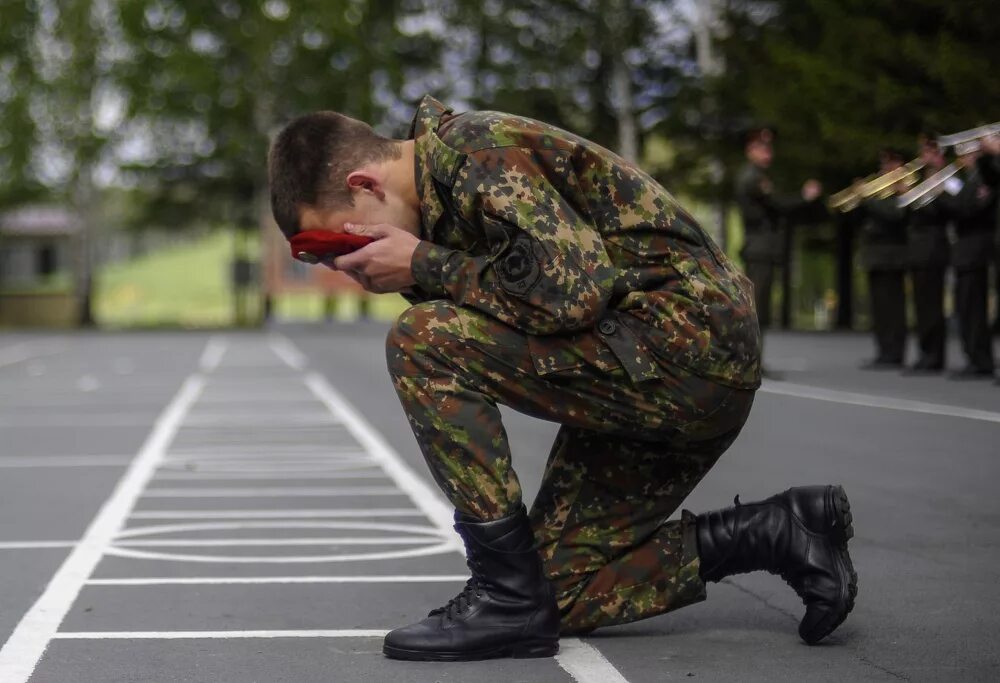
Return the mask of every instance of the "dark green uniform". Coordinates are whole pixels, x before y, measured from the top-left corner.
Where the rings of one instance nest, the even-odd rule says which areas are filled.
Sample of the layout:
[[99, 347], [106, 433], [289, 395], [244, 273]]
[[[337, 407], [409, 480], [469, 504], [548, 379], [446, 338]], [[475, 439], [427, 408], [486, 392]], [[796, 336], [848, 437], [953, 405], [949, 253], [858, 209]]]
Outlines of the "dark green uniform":
[[908, 253], [912, 283], [919, 357], [916, 366], [923, 369], [939, 369], [944, 367], [947, 332], [944, 311], [944, 299], [945, 277], [949, 259], [950, 246], [947, 231], [948, 215], [935, 199], [928, 203], [909, 211]]
[[413, 125], [423, 235], [411, 263], [417, 284], [407, 298], [415, 304], [400, 317], [387, 338], [388, 365], [400, 400], [435, 479], [457, 509], [481, 519], [498, 519], [516, 511], [522, 499], [497, 403], [562, 424], [530, 515], [546, 571], [556, 588], [565, 633], [648, 617], [704, 598], [691, 515], [666, 521], [741, 430], [760, 379], [760, 337], [749, 283], [674, 199], [641, 170], [593, 143], [541, 122], [494, 112], [452, 114], [432, 98], [424, 98]]
[[906, 309], [904, 279], [908, 261], [906, 212], [898, 208], [896, 197], [865, 200], [860, 207], [864, 214], [860, 260], [861, 265], [868, 274], [872, 324], [876, 345], [876, 362], [890, 364], [902, 364], [904, 355], [906, 339]]
[[761, 326], [766, 328], [771, 322], [771, 292], [776, 268], [785, 264], [785, 221], [798, 219], [812, 221], [818, 218], [812, 214], [823, 213], [818, 202], [807, 202], [798, 197], [776, 195], [773, 191], [773, 185], [765, 170], [751, 163], [746, 163], [737, 175], [736, 198], [741, 214], [744, 228], [744, 243], [741, 253], [745, 271], [754, 287], [756, 305]]
[[961, 188], [955, 195], [944, 191], [937, 200], [953, 221], [957, 240], [952, 251], [952, 262], [955, 272], [955, 304], [963, 350], [967, 360], [967, 369], [982, 374], [992, 373], [994, 366], [991, 338], [988, 323], [988, 274], [995, 248], [997, 191], [986, 183], [981, 169], [977, 165], [962, 171], [958, 176], [962, 182]]
[[[1000, 191], [1000, 155], [988, 155], [984, 153], [978, 160], [977, 164], [984, 182], [995, 191]], [[994, 277], [997, 307], [992, 330], [995, 335], [1000, 335], [1000, 213], [998, 213], [994, 256]]]

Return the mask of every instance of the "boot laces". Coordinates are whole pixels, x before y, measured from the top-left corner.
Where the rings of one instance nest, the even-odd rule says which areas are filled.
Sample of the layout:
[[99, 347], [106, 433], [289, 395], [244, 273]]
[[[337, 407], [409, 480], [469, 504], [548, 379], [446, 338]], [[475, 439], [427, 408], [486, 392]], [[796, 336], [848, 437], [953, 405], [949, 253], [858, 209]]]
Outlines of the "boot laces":
[[464, 587], [458, 594], [444, 605], [431, 611], [428, 616], [444, 614], [448, 620], [453, 620], [455, 616], [463, 614], [463, 607], [468, 609], [473, 603], [475, 598], [481, 597], [485, 582], [480, 576], [480, 565], [474, 557], [468, 557], [468, 564], [471, 574]]

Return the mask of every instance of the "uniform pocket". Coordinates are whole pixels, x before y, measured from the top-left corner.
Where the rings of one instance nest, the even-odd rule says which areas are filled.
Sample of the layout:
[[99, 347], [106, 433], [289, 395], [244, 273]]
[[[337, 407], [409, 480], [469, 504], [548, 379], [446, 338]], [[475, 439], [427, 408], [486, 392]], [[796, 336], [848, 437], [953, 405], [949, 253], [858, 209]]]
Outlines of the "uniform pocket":
[[528, 349], [536, 372], [542, 376], [556, 374], [579, 375], [589, 368], [604, 372], [613, 372], [622, 370], [617, 358], [602, 340], [592, 332], [588, 331], [569, 335], [549, 335], [543, 336], [527, 335]]

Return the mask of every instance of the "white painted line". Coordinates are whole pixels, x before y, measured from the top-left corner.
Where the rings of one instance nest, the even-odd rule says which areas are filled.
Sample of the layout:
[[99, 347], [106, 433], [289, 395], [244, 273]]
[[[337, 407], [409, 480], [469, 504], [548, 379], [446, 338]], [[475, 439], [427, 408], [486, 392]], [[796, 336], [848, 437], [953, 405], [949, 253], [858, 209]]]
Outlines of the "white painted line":
[[941, 404], [821, 388], [778, 381], [765, 380], [760, 390], [765, 393], [866, 407], [901, 411], [1000, 423], [1000, 412], [981, 410]]
[[184, 416], [204, 386], [204, 380], [196, 375], [188, 378], [157, 420], [153, 429], [134, 460], [79, 542], [55, 574], [42, 594], [20, 621], [0, 652], [0, 679], [6, 683], [24, 683], [29, 679], [44, 651], [88, 578], [122, 525], [156, 467], [166, 448], [175, 435]]
[[199, 400], [200, 405], [244, 405], [248, 404], [261, 405], [271, 405], [285, 407], [292, 403], [314, 404], [314, 398], [300, 393], [292, 394], [279, 394], [271, 392], [259, 395], [245, 392], [241, 394], [222, 395], [210, 393]]
[[373, 462], [369, 456], [358, 449], [356, 444], [341, 444], [339, 452], [337, 444], [331, 444], [331, 451], [323, 452], [294, 451], [282, 456], [281, 446], [272, 447], [272, 451], [241, 453], [237, 451], [229, 452], [172, 454], [168, 456], [167, 460], [194, 460], [206, 462], [235, 461], [239, 462], [270, 461], [277, 463], [286, 463], [292, 461], [323, 461], [329, 463], [348, 461], [353, 462], [358, 461]]
[[407, 508], [353, 509], [280, 510], [228, 510], [224, 511], [208, 510], [178, 510], [138, 511], [131, 514], [131, 519], [163, 520], [168, 519], [226, 519], [241, 520], [264, 519], [353, 518], [393, 517], [419, 517], [422, 513], [419, 509]]
[[251, 473], [273, 473], [277, 472], [306, 474], [313, 473], [338, 473], [358, 470], [369, 467], [370, 463], [363, 461], [321, 462], [298, 459], [292, 461], [267, 461], [253, 462], [233, 460], [211, 461], [187, 460], [173, 460], [160, 466], [162, 471], [230, 474], [242, 472]]
[[312, 373], [306, 376], [306, 384], [312, 391], [332, 412], [340, 418], [355, 438], [380, 465], [391, 479], [436, 526], [454, 540], [456, 552], [464, 552], [460, 542], [453, 532], [454, 510], [442, 500], [440, 493], [433, 489], [409, 467], [376, 430], [319, 374]]
[[418, 535], [424, 540], [443, 540], [441, 531], [433, 527], [409, 524], [357, 521], [307, 521], [244, 521], [172, 524], [136, 527], [122, 530], [117, 536], [117, 540], [182, 532], [223, 531], [231, 531], [249, 529], [335, 529], [365, 531], [376, 531]]
[[136, 414], [126, 414], [122, 413], [106, 414], [95, 413], [75, 416], [71, 415], [49, 415], [40, 414], [10, 418], [0, 418], [0, 427], [28, 428], [75, 429], [141, 428], [149, 424], [155, 416], [155, 412]]
[[129, 464], [133, 458], [128, 456], [98, 456], [24, 456], [0, 457], [0, 468], [41, 468], [64, 467], [70, 468], [77, 467], [123, 467]]
[[373, 465], [368, 469], [347, 470], [339, 472], [320, 471], [304, 472], [286, 471], [266, 472], [240, 471], [227, 472], [207, 471], [177, 471], [161, 470], [156, 476], [156, 481], [218, 481], [283, 480], [307, 480], [311, 481], [324, 480], [336, 481], [346, 479], [356, 480], [361, 479], [368, 479], [377, 480], [386, 478], [384, 473]]
[[287, 556], [279, 555], [246, 556], [238, 555], [207, 555], [146, 551], [118, 546], [110, 546], [104, 551], [108, 555], [137, 559], [208, 563], [237, 563], [288, 564], [393, 560], [449, 553], [454, 550], [454, 543], [447, 539], [439, 543], [427, 544], [412, 548], [374, 552], [336, 554]]
[[261, 454], [278, 458], [290, 457], [294, 455], [309, 455], [333, 457], [338, 457], [348, 454], [360, 457], [365, 455], [358, 444], [345, 443], [287, 444], [257, 444], [220, 444], [209, 447], [193, 448], [189, 447], [171, 449], [170, 457], [210, 457], [214, 455], [223, 455], [241, 457], [256, 454]]
[[583, 641], [576, 638], [562, 638], [560, 642], [560, 651], [555, 658], [558, 664], [578, 683], [629, 683], [618, 670], [594, 647]]
[[[137, 540], [115, 541], [115, 547], [272, 547], [337, 545], [341, 546], [358, 545], [425, 545], [431, 538], [414, 536], [400, 537], [382, 536], [384, 537], [325, 537], [284, 538], [188, 539]], [[5, 545], [0, 543], [0, 550]]]
[[69, 548], [73, 547], [77, 545], [77, 541], [29, 541], [25, 542], [0, 542], [0, 550], [23, 549]]
[[285, 576], [263, 577], [169, 577], [105, 579], [90, 579], [86, 585], [99, 586], [147, 586], [170, 585], [227, 585], [288, 584], [329, 584], [352, 583], [432, 583], [465, 582], [469, 577], [465, 575], [386, 575], [380, 576], [360, 575], [350, 576]]
[[[174, 524], [130, 528], [121, 532], [111, 548], [106, 549], [106, 554], [139, 559], [202, 562], [271, 563], [339, 562], [419, 557], [450, 552], [452, 543], [435, 527], [406, 524], [360, 521], [299, 521], [285, 520], [281, 521], [244, 521]], [[349, 538], [328, 539], [310, 538], [306, 543], [297, 542], [283, 543], [281, 539], [198, 539], [165, 539], [156, 541], [134, 540], [138, 538], [188, 532], [235, 531], [246, 529], [297, 530], [306, 529], [345, 530], [407, 534], [402, 543], [385, 543], [385, 545], [410, 546], [391, 550], [292, 556], [276, 555], [253, 556], [237, 555], [209, 555], [138, 550], [135, 546], [151, 546], [174, 547], [180, 546], [209, 547], [308, 545], [382, 545], [382, 541], [366, 542], [372, 535]], [[336, 540], [340, 543], [324, 543], [325, 540]], [[390, 540], [401, 537], [386, 537]]]
[[200, 358], [199, 362], [199, 366], [204, 373], [211, 373], [217, 368], [228, 348], [228, 343], [220, 337], [211, 337]]
[[290, 367], [298, 371], [302, 371], [306, 366], [306, 358], [288, 339], [274, 334], [269, 340], [269, 345], [273, 352], [284, 362]]
[[0, 349], [0, 367], [12, 365], [28, 360], [45, 356], [54, 355], [62, 352], [63, 346], [50, 341], [43, 342], [26, 342], [17, 344]]
[[376, 496], [400, 496], [404, 493], [394, 487], [359, 487], [268, 487], [244, 488], [152, 488], [143, 493], [143, 498], [214, 498], [301, 497]]
[[185, 427], [218, 427], [223, 428], [252, 426], [258, 428], [276, 427], [323, 428], [337, 423], [336, 419], [330, 415], [313, 416], [307, 415], [297, 415], [279, 416], [261, 413], [262, 414], [240, 416], [226, 415], [189, 417], [185, 422]]
[[287, 638], [383, 638], [388, 631], [384, 630], [323, 630], [249, 631], [177, 631], [157, 632], [153, 631], [107, 632], [65, 632], [57, 633], [54, 638], [70, 640], [75, 639], [101, 640], [106, 639], [218, 639]]

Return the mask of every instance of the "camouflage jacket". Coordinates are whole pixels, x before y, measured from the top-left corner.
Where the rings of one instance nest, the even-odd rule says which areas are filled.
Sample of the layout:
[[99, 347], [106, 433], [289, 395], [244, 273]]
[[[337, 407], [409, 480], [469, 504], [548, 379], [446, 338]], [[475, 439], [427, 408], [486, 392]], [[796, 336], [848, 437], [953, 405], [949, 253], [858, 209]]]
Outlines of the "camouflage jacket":
[[657, 182], [635, 166], [594, 143], [538, 121], [491, 111], [474, 111], [456, 115], [429, 96], [419, 104], [410, 135], [415, 140], [417, 189], [421, 203], [422, 239], [411, 262], [416, 285], [410, 300], [445, 298], [487, 314], [527, 333], [530, 353], [539, 372], [555, 372], [585, 363], [621, 365], [635, 383], [656, 378], [673, 365], [737, 388], [754, 388], [760, 384], [760, 337], [750, 284], [698, 225]]

